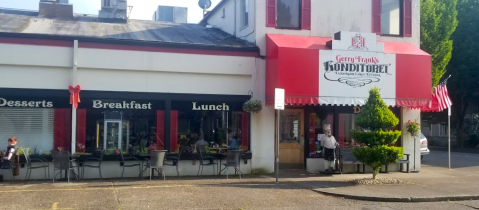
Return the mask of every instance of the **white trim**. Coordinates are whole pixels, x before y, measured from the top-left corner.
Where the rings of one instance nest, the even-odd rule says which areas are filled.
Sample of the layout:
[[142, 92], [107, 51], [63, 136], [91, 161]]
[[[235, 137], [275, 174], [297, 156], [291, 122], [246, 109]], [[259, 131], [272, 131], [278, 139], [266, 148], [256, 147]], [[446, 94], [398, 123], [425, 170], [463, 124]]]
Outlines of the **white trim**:
[[[345, 97], [319, 97], [319, 104], [322, 105], [329, 105], [350, 106], [362, 106], [366, 104], [367, 98], [363, 98]], [[389, 106], [396, 106], [396, 99], [383, 99], [384, 102]]]

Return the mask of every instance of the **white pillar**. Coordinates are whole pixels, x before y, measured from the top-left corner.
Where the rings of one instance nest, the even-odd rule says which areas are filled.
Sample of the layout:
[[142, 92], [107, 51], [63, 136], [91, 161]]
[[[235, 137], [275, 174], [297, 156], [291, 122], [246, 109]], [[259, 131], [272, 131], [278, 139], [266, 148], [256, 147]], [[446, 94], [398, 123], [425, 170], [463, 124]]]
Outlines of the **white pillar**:
[[[72, 126], [71, 131], [72, 129], [71, 136], [71, 152], [72, 154], [76, 152], [76, 141], [77, 113], [77, 109], [72, 106], [72, 120], [71, 124]], [[72, 86], [76, 86], [78, 84], [77, 77], [77, 69], [78, 49], [78, 40], [74, 40], [73, 52], [72, 77]]]
[[[410, 154], [410, 164], [409, 169], [412, 170], [414, 169], [414, 154], [415, 156], [416, 171], [420, 171], [421, 167], [420, 141], [420, 136], [415, 137], [415, 138], [408, 133], [406, 128], [406, 124], [409, 120], [413, 121], [415, 120], [419, 123], [421, 122], [420, 115], [420, 110], [418, 109], [413, 110], [407, 107], [401, 107], [401, 128], [402, 134], [400, 139], [404, 150], [404, 154]], [[414, 143], [416, 145], [414, 148]]]

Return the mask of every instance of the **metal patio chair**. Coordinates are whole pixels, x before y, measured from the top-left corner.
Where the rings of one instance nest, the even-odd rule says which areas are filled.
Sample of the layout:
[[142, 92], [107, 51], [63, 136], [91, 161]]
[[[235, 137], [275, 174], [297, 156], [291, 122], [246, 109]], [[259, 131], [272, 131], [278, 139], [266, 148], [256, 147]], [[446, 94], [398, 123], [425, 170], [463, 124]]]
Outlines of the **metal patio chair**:
[[[130, 155], [126, 157], [121, 153], [120, 152], [121, 156], [122, 162], [123, 163], [122, 172], [121, 178], [123, 178], [125, 168], [128, 167], [134, 167], [138, 166], [139, 170], [139, 175], [138, 175], [141, 179], [141, 165], [142, 165], [139, 159]], [[126, 161], [134, 161], [138, 163], [129, 164], [126, 164], [125, 160]]]
[[[104, 155], [104, 151], [97, 151], [94, 157], [89, 157], [85, 159], [82, 165], [82, 174], [81, 176], [83, 179], [84, 175], [85, 167], [90, 168], [95, 168], [99, 170], [100, 178], [102, 180], [101, 166]], [[89, 161], [91, 162], [87, 164], [87, 161]]]
[[[60, 174], [60, 178], [62, 175], [62, 171], [64, 170], [66, 171], [67, 181], [69, 183], [71, 171], [75, 172], [74, 171], [75, 166], [73, 164], [74, 160], [71, 160], [70, 152], [68, 151], [52, 151], [53, 160], [54, 164], [54, 170], [53, 183], [54, 183], [56, 175]], [[78, 175], [74, 173], [78, 181], [79, 178]], [[59, 171], [58, 174], [54, 172]]]
[[[215, 167], [216, 168], [218, 163], [217, 163], [215, 158], [211, 156], [204, 154], [207, 154], [205, 148], [203, 147], [198, 147], [197, 152], [198, 158], [200, 163], [199, 164], [199, 168], [197, 176], [202, 175], [204, 165], [205, 166], [213, 166], [213, 174], [217, 174], [216, 173]], [[206, 163], [205, 161], [206, 159]]]
[[[11, 181], [14, 182], [14, 174], [13, 167], [14, 169], [13, 164], [15, 164], [11, 161], [3, 160], [3, 162], [0, 162], [0, 166], [1, 165], [0, 169], [4, 170], [8, 170], [10, 171]], [[13, 157], [12, 158], [13, 160]]]
[[[42, 158], [31, 158], [29, 154], [29, 150], [28, 148], [24, 148], [23, 151], [24, 156], [25, 156], [27, 171], [25, 178], [25, 180], [29, 180], [30, 178], [32, 169], [39, 169], [43, 168], [44, 170], [45, 175], [45, 179], [49, 179], [49, 164], [47, 160]], [[32, 161], [39, 161], [38, 163], [33, 166], [32, 165]], [[47, 175], [48, 173], [48, 177]]]
[[167, 150], [153, 150], [149, 152], [151, 153], [150, 159], [147, 159], [147, 161], [146, 168], [149, 169], [150, 181], [152, 180], [152, 172], [154, 172], [156, 170], [160, 175], [160, 170], [162, 175], [164, 180], [165, 180], [164, 167], [164, 162]]
[[240, 166], [240, 164], [241, 150], [228, 150], [225, 164], [223, 164], [225, 167], [222, 171], [226, 169], [226, 176], [228, 180], [228, 171], [229, 167], [233, 167], [238, 174], [240, 179], [241, 179], [241, 175], [242, 173], [239, 168]]
[[[175, 166], [176, 168], [177, 175], [179, 178], [179, 163], [181, 159], [181, 156], [184, 151], [184, 149], [180, 149], [180, 150], [177, 157], [170, 157], [167, 159], [165, 161], [164, 165], [167, 166]], [[172, 162], [167, 162], [170, 161]]]

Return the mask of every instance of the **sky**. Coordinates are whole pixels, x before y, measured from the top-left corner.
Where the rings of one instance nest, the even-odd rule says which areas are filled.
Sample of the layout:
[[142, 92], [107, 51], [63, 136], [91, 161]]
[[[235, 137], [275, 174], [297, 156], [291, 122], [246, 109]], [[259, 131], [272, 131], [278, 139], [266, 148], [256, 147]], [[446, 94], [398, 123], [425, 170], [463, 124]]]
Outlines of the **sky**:
[[[130, 15], [130, 19], [134, 19], [151, 20], [154, 12], [158, 5], [173, 6], [188, 7], [188, 23], [198, 23], [202, 19], [203, 15], [202, 9], [199, 8], [198, 4], [198, 0], [128, 0], [128, 5], [134, 7]], [[93, 14], [97, 15], [100, 9], [101, 5], [101, 0], [69, 0], [69, 4], [73, 4], [74, 12], [76, 13], [89, 14]], [[34, 10], [38, 11], [38, 6], [39, 0], [0, 0], [0, 7], [6, 8], [10, 8], [30, 10]], [[213, 9], [221, 0], [212, 0], [212, 6], [208, 10]]]

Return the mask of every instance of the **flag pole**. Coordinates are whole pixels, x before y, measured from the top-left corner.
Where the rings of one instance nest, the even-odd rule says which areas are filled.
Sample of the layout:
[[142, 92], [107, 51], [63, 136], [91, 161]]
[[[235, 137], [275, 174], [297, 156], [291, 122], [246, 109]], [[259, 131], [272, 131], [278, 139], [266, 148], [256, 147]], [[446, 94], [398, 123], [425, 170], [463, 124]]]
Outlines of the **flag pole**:
[[451, 169], [451, 151], [449, 150], [451, 150], [450, 133], [450, 123], [451, 111], [451, 107], [449, 107], [448, 110], [448, 157], [449, 169]]

